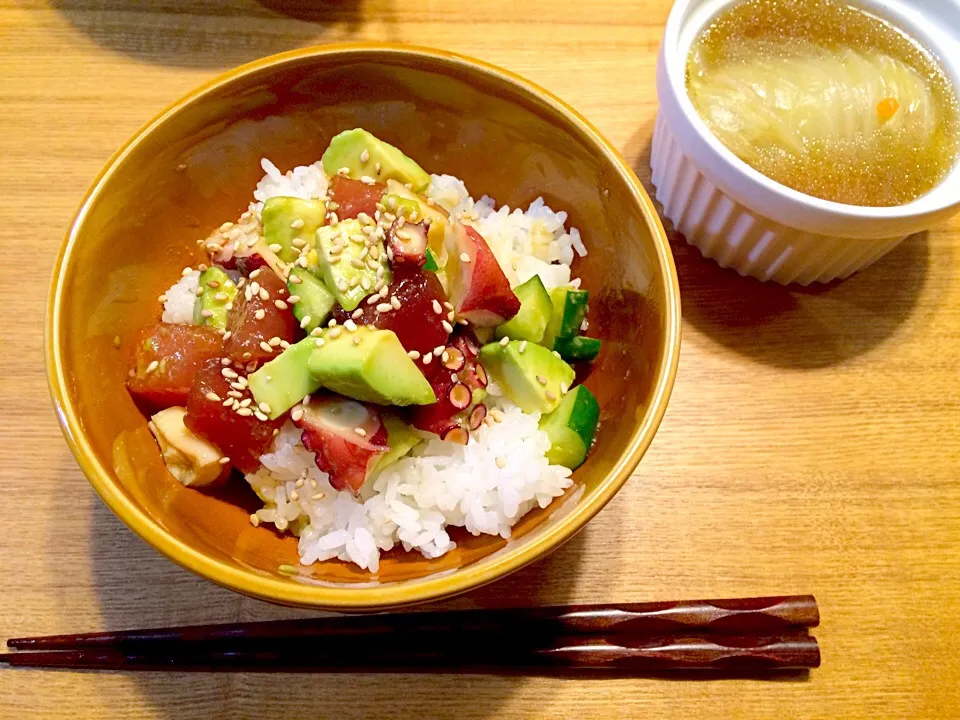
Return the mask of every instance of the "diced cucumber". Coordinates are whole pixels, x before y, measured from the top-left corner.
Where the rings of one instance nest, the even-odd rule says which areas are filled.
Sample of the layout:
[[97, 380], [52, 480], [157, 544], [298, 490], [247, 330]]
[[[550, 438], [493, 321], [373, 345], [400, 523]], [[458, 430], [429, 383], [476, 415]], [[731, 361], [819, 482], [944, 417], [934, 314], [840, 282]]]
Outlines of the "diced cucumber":
[[206, 269], [199, 275], [199, 286], [201, 293], [196, 300], [194, 310], [194, 324], [209, 326], [219, 330], [226, 330], [229, 311], [228, 307], [235, 301], [237, 289], [235, 284], [223, 269], [214, 266]]
[[573, 338], [579, 334], [581, 325], [586, 313], [589, 296], [589, 292], [578, 290], [568, 287], [560, 287], [551, 291], [552, 313], [540, 343], [549, 349], [554, 349], [554, 340], [559, 337]]
[[557, 337], [554, 342], [554, 348], [565, 360], [572, 361], [591, 361], [595, 359], [599, 353], [602, 344], [601, 340], [582, 336], [571, 338]]
[[435, 272], [439, 271], [439, 266], [437, 262], [433, 252], [428, 247], [425, 251], [426, 262], [423, 269], [426, 271]]
[[515, 294], [522, 304], [520, 310], [513, 318], [497, 327], [495, 333], [496, 338], [508, 337], [512, 339], [540, 342], [552, 313], [552, 304], [550, 296], [538, 275], [535, 275], [524, 283], [513, 289]]
[[279, 355], [248, 376], [249, 387], [257, 406], [265, 402], [269, 407], [267, 414], [272, 420], [280, 416], [308, 395], [318, 390], [321, 383], [314, 379], [308, 370], [307, 362], [312, 352], [316, 347], [316, 339], [309, 336], [285, 350]]
[[550, 439], [551, 447], [546, 456], [550, 463], [564, 466], [574, 470], [583, 463], [593, 441], [599, 421], [599, 408], [596, 398], [585, 386], [581, 385], [569, 391], [554, 411], [540, 419], [540, 429], [546, 432]]
[[[293, 313], [305, 331], [309, 333], [325, 321], [336, 303], [335, 297], [314, 274], [300, 267], [293, 267], [290, 272], [291, 277], [298, 277], [300, 283], [288, 282], [288, 287], [290, 294], [299, 296], [300, 300], [293, 305]], [[306, 324], [302, 324], [305, 318], [310, 318]]]

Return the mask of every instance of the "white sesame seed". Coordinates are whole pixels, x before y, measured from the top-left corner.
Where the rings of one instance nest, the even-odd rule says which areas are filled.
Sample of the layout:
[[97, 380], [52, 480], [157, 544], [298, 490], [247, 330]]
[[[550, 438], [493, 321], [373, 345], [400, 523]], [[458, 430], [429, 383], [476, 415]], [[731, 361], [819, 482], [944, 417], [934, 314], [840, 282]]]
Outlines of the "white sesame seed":
[[212, 402], [221, 402], [221, 398], [214, 392], [210, 391], [205, 394], [206, 399], [210, 400]]
[[443, 353], [445, 349], [445, 345], [438, 345], [438, 346], [434, 348], [432, 352], [436, 356], [440, 356], [442, 352]]
[[346, 330], [350, 332], [354, 332], [358, 329], [356, 324], [352, 319], [348, 319], [344, 322], [343, 326]]
[[354, 427], [354, 432], [361, 437], [366, 437], [367, 433], [364, 429], [360, 427], [356, 427], [355, 429]]
[[202, 287], [197, 287], [195, 291], [194, 290], [194, 294], [198, 297], [202, 296], [204, 291]]
[[249, 407], [252, 402], [252, 398], [246, 398], [240, 401], [240, 407], [245, 408], [245, 407]]
[[270, 346], [274, 348], [281, 345], [283, 340], [278, 336], [273, 336], [267, 341]]
[[[390, 312], [394, 309], [392, 305], [388, 303], [379, 303], [376, 307], [376, 311], [383, 313]], [[378, 298], [378, 295], [373, 297]]]
[[300, 284], [303, 282], [301, 277], [297, 275], [291, 275], [288, 280], [289, 283], [294, 284]]
[[360, 308], [356, 308], [351, 315], [351, 318], [355, 320], [360, 318], [363, 314], [363, 310]]
[[225, 341], [229, 340], [232, 335], [232, 331], [226, 331], [223, 336], [223, 340]]
[[345, 279], [341, 278], [337, 285], [338, 289], [342, 292], [346, 292], [348, 288], [347, 283]]
[[167, 298], [165, 294], [162, 294], [158, 296], [158, 302], [163, 303], [167, 302]]
[[331, 318], [327, 324], [329, 328], [333, 328], [334, 327], [338, 324], [336, 319], [335, 318]]
[[229, 379], [236, 379], [239, 377], [237, 373], [230, 369], [231, 368], [224, 367], [221, 371], [222, 376]]
[[265, 317], [265, 310], [261, 308], [257, 310], [255, 314], [255, 318], [258, 320], [263, 320]]
[[194, 271], [191, 267], [185, 267], [182, 271], [182, 276], [185, 277], [189, 275]]
[[465, 263], [469, 263], [470, 261], [470, 256], [465, 252], [460, 254], [460, 260]]
[[450, 357], [448, 352], [445, 350], [443, 350], [441, 356], [441, 360], [444, 364], [448, 362]]
[[371, 288], [371, 282], [369, 278], [365, 275], [360, 282], [361, 286], [365, 291], [369, 291]]
[[273, 350], [270, 345], [266, 342], [262, 340], [259, 344], [259, 346], [264, 352], [268, 353], [272, 353], [274, 351]]
[[358, 335], [354, 335], [352, 340], [353, 344], [357, 347], [360, 343], [361, 345], [362, 337]]
[[433, 358], [433, 356], [432, 352], [428, 352], [423, 356], [422, 360], [424, 365], [429, 365]]
[[288, 297], [286, 302], [291, 305], [295, 304], [299, 302], [301, 298], [299, 295], [293, 294]]
[[258, 527], [260, 523], [260, 521], [259, 517], [255, 514], [251, 514], [249, 517], [250, 522], [253, 527]]
[[159, 361], [153, 359], [148, 365], [146, 369], [146, 373], [153, 373], [157, 369], [159, 365]]
[[547, 380], [545, 376], [541, 375], [537, 375], [536, 378], [539, 384], [544, 385], [544, 387], [547, 383]]
[[288, 306], [286, 302], [280, 299], [276, 299], [274, 303], [275, 307], [280, 310], [284, 310], [288, 308]]
[[228, 390], [227, 394], [229, 398], [239, 399], [242, 398], [242, 393], [237, 390], [233, 389], [229, 391]]
[[555, 351], [552, 351], [552, 354], [559, 359], [562, 359], [562, 357], [559, 352]]
[[449, 334], [453, 332], [453, 328], [452, 326], [448, 321], [444, 320], [441, 324], [444, 330]]
[[556, 401], [557, 397], [552, 391], [548, 390], [545, 393], [546, 398], [551, 401]]
[[350, 171], [350, 167], [341, 167], [337, 170], [337, 174], [343, 176], [349, 175]]
[[265, 302], [269, 300], [270, 296], [266, 289], [261, 287], [259, 293], [258, 293], [261, 300]]
[[215, 294], [215, 300], [219, 301], [220, 302], [224, 302], [229, 299], [228, 298], [229, 296], [225, 293], [221, 292]]
[[321, 338], [317, 338], [315, 341], [315, 346], [318, 348], [323, 347], [324, 343], [325, 345], [325, 340]]
[[528, 341], [524, 340], [520, 342], [518, 349], [519, 353], [523, 353], [525, 350], [527, 346], [527, 342]]
[[294, 407], [291, 411], [291, 419], [296, 422], [302, 419], [304, 412], [302, 408], [298, 407]]
[[416, 360], [420, 358], [420, 354], [417, 350], [412, 350], [407, 353], [408, 355], [411, 359]]
[[438, 300], [434, 299], [432, 302], [432, 306], [435, 313], [439, 315], [443, 315], [443, 310]]
[[395, 310], [399, 310], [401, 308], [401, 304], [398, 298], [395, 295], [390, 297], [390, 304]]
[[341, 333], [341, 331], [339, 327], [333, 327], [329, 332], [329, 336], [332, 340], [333, 339], [337, 338]]
[[446, 309], [450, 311], [454, 311], [454, 306], [450, 303], [446, 301], [443, 304]]
[[262, 422], [267, 422], [269, 419], [268, 415], [265, 414], [259, 411], [254, 411], [254, 417], [255, 417]]
[[508, 336], [504, 336], [500, 341], [500, 346], [505, 347], [509, 344], [510, 340]]
[[360, 159], [361, 163], [365, 163], [369, 161], [369, 157], [370, 157], [368, 150], [364, 149], [361, 153], [360, 155]]
[[303, 218], [296, 218], [290, 225], [291, 229], [299, 229], [303, 227], [304, 223]]
[[209, 318], [213, 316], [213, 311], [208, 309], [205, 309], [201, 310], [200, 315], [205, 318]]
[[320, 337], [323, 331], [320, 327], [315, 327], [310, 333], [311, 336], [316, 337]]
[[381, 175], [381, 165], [378, 161], [375, 164], [375, 171], [377, 175]]
[[319, 492], [311, 496], [311, 500], [317, 501], [321, 500], [325, 498], [325, 494], [323, 492]]
[[301, 329], [305, 329], [312, 321], [312, 317], [309, 315], [305, 315], [301, 320], [299, 325]]
[[246, 407], [242, 407], [236, 410], [236, 414], [242, 417], [249, 417], [253, 415], [253, 411]]

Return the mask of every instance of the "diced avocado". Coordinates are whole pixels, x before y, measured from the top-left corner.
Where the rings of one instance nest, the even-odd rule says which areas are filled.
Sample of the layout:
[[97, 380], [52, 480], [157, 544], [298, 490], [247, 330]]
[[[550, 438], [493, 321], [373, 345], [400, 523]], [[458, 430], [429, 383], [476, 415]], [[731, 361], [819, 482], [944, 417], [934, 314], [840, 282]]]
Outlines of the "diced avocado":
[[268, 199], [264, 203], [261, 214], [265, 241], [276, 253], [280, 260], [288, 264], [295, 262], [305, 248], [314, 246], [316, 230], [325, 224], [326, 212], [326, 203], [319, 200], [307, 200], [299, 198], [282, 196]]
[[[441, 221], [445, 223], [449, 216], [444, 210], [424, 197], [412, 191], [403, 184], [392, 179], [387, 181], [387, 192], [384, 198], [384, 204], [388, 203], [390, 197], [396, 197], [398, 201], [406, 201], [408, 209], [418, 208], [421, 219], [429, 223]], [[387, 209], [394, 213], [387, 204]]]
[[279, 417], [308, 395], [318, 390], [321, 384], [311, 374], [308, 369], [308, 361], [312, 352], [316, 349], [316, 338], [308, 337], [293, 345], [249, 375], [247, 379], [255, 402], [258, 406], [265, 402], [270, 412], [263, 411], [272, 419]]
[[293, 305], [294, 315], [308, 334], [325, 321], [336, 303], [335, 297], [314, 274], [300, 267], [293, 267], [290, 273], [291, 278], [296, 277], [300, 282], [288, 281], [289, 294], [299, 296], [300, 300]]
[[557, 337], [554, 342], [554, 348], [565, 360], [572, 361], [591, 361], [595, 359], [599, 353], [602, 344], [601, 340], [582, 336], [571, 338]]
[[215, 266], [206, 269], [199, 275], [199, 286], [202, 290], [195, 303], [194, 314], [194, 324], [209, 326], [219, 330], [225, 330], [229, 314], [228, 305], [234, 302], [237, 294], [237, 287], [224, 270]]
[[183, 421], [187, 411], [182, 407], [169, 407], [153, 415], [147, 426], [156, 438], [161, 450], [162, 456], [169, 471], [182, 485], [195, 487], [209, 485], [219, 479], [225, 473], [226, 465], [220, 463], [221, 457], [220, 451], [206, 440], [196, 435], [185, 426]]
[[322, 158], [322, 162], [325, 173], [331, 177], [337, 175], [341, 168], [347, 168], [351, 178], [358, 179], [369, 177], [381, 182], [393, 178], [402, 184], [411, 183], [415, 191], [421, 192], [429, 186], [431, 178], [419, 165], [397, 148], [377, 138], [370, 133], [360, 128], [341, 132], [332, 139]]
[[[328, 290], [332, 292], [343, 309], [349, 312], [355, 309], [372, 290], [378, 279], [377, 270], [382, 267], [385, 284], [392, 278], [382, 240], [363, 234], [360, 220], [347, 219], [334, 226], [325, 226], [318, 229], [316, 235], [319, 251], [318, 256], [319, 272]], [[371, 242], [368, 248], [365, 242]]]
[[519, 312], [507, 322], [502, 324], [496, 328], [495, 336], [499, 338], [508, 337], [512, 339], [540, 342], [543, 337], [546, 326], [551, 317], [552, 307], [550, 296], [538, 275], [535, 275], [524, 283], [513, 289], [514, 293], [521, 302], [521, 307]]
[[522, 341], [511, 341], [505, 344], [499, 343], [484, 344], [478, 357], [490, 375], [503, 390], [505, 394], [525, 412], [550, 413], [556, 408], [565, 393], [574, 382], [575, 372], [571, 367], [551, 351], [539, 345]]
[[580, 466], [584, 461], [592, 443], [599, 420], [599, 408], [596, 398], [585, 386], [581, 385], [567, 393], [555, 410], [541, 418], [540, 429], [546, 432], [551, 442], [551, 447], [547, 454], [547, 458], [551, 464], [562, 465], [572, 470]]
[[386, 193], [382, 199], [382, 203], [388, 212], [392, 213], [398, 216], [402, 216], [413, 222], [419, 222], [422, 214], [420, 208], [420, 204], [415, 200], [392, 193]]
[[382, 419], [387, 430], [389, 451], [381, 456], [374, 468], [374, 472], [380, 471], [404, 457], [415, 447], [422, 442], [423, 438], [419, 435], [409, 426], [399, 419], [391, 415], [387, 415]]
[[579, 334], [582, 322], [586, 313], [589, 296], [589, 292], [578, 290], [568, 287], [562, 287], [551, 290], [552, 313], [543, 337], [540, 342], [546, 348], [553, 349], [555, 339], [559, 337], [575, 337]]
[[372, 329], [362, 325], [351, 333], [339, 325], [323, 332], [321, 346], [314, 348], [307, 362], [308, 369], [315, 381], [334, 392], [359, 401], [387, 405], [426, 405], [436, 402], [436, 397], [429, 383], [406, 352], [393, 331]]

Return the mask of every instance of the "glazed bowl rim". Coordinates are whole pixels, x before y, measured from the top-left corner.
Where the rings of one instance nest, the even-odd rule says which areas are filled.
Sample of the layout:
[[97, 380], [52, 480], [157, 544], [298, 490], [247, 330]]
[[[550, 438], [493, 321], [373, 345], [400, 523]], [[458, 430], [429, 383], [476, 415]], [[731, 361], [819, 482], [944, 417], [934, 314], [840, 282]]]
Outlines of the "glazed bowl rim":
[[[668, 239], [649, 196], [623, 158], [583, 116], [551, 93], [514, 73], [481, 61], [441, 50], [387, 43], [343, 43], [303, 48], [269, 56], [222, 73], [174, 102], [142, 127], [110, 158], [87, 192], [69, 228], [56, 259], [47, 302], [44, 333], [44, 351], [49, 387], [63, 434], [84, 475], [110, 509], [140, 537], [182, 567], [234, 591], [274, 603], [329, 610], [375, 610], [441, 599], [482, 586], [529, 564], [569, 539], [613, 497], [636, 467], [659, 427], [676, 377], [681, 336], [679, 286]], [[66, 360], [62, 353], [65, 281], [70, 274], [73, 252], [87, 215], [115, 171], [141, 142], [183, 109], [242, 78], [290, 63], [332, 55], [360, 59], [389, 56], [423, 58], [470, 73], [479, 73], [549, 106], [552, 114], [559, 115], [577, 128], [583, 141], [600, 151], [628, 186], [652, 234], [659, 265], [657, 281], [666, 287], [664, 352], [648, 408], [611, 471], [590, 495], [578, 501], [574, 509], [545, 529], [539, 537], [510, 550], [510, 546], [455, 570], [414, 579], [365, 586], [295, 583], [234, 566], [196, 550], [152, 519], [112, 477], [112, 471], [101, 463], [83, 431], [78, 410], [70, 396]]]

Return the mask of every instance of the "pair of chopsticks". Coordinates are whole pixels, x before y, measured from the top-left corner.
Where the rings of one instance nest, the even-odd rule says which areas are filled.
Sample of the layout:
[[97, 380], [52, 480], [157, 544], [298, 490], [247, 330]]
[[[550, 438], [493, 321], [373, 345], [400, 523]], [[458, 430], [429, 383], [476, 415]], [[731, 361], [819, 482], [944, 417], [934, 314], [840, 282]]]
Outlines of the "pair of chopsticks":
[[764, 598], [548, 607], [541, 608], [347, 616], [285, 621], [197, 626], [10, 639], [6, 645], [17, 652], [0, 654], [0, 662], [11, 666], [113, 670], [297, 672], [447, 672], [505, 674], [578, 674], [653, 675], [686, 670], [709, 674], [754, 675], [817, 668], [821, 662], [818, 643], [807, 631], [820, 623], [816, 598], [808, 595]]

